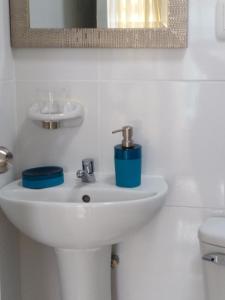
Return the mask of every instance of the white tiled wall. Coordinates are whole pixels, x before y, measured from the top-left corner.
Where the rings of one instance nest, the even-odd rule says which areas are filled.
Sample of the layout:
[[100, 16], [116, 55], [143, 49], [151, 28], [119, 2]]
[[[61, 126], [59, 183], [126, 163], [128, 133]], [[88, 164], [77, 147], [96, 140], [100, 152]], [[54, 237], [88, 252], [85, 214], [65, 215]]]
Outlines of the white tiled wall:
[[[0, 0], [0, 145], [8, 147], [14, 154], [15, 137], [16, 133], [15, 130], [16, 126], [15, 121], [16, 114], [15, 103], [15, 85], [12, 54], [10, 47], [9, 22], [8, 0]], [[20, 300], [19, 264], [19, 236], [17, 231], [8, 221], [0, 209], [0, 300]], [[0, 187], [1, 187], [12, 180], [14, 176], [13, 168], [12, 166], [6, 174], [0, 174]]]
[[[214, 24], [216, 0], [190, 0], [189, 23], [189, 48], [178, 50], [154, 49], [137, 50], [125, 49], [47, 49], [14, 50], [16, 64], [18, 131], [17, 147], [19, 172], [24, 168], [42, 164], [53, 163], [62, 165], [67, 170], [78, 170], [82, 157], [91, 156], [95, 158], [98, 170], [113, 171], [113, 146], [120, 141], [120, 137], [111, 135], [112, 130], [128, 123], [135, 125], [136, 141], [143, 145], [143, 173], [163, 174], [169, 182], [170, 190], [166, 206], [151, 224], [117, 248], [122, 262], [113, 277], [114, 287], [113, 292], [114, 300], [143, 300], [147, 299], [162, 300], [204, 300], [200, 255], [197, 237], [198, 227], [206, 217], [216, 214], [223, 214], [225, 206], [224, 191], [225, 181], [225, 147], [224, 136], [225, 120], [224, 116], [225, 106], [225, 43], [216, 40]], [[81, 128], [47, 132], [31, 123], [26, 116], [26, 111], [34, 99], [36, 89], [49, 86], [61, 86], [69, 89], [73, 98], [77, 98], [86, 108], [85, 120]], [[23, 300], [30, 300], [31, 294], [36, 295], [34, 300], [60, 300], [54, 254], [52, 250], [21, 237], [21, 267]]]

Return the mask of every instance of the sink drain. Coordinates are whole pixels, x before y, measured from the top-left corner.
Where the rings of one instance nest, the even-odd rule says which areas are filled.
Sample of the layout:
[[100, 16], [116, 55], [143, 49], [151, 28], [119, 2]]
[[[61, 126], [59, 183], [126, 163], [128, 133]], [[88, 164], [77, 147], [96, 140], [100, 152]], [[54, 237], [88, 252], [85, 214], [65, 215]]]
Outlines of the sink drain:
[[82, 201], [86, 203], [88, 203], [92, 200], [91, 199], [89, 195], [85, 195], [82, 197]]

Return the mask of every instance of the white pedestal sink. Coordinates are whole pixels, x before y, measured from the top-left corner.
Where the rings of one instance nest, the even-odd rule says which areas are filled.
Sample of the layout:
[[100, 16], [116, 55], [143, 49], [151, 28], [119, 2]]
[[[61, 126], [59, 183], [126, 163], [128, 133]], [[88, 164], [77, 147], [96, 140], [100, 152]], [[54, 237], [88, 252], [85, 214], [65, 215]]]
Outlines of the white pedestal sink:
[[[20, 181], [16, 181], [6, 186], [0, 191], [1, 207], [13, 224], [29, 237], [48, 246], [54, 247], [57, 257], [60, 274], [63, 300], [111, 300], [110, 270], [111, 254], [111, 245], [120, 242], [126, 237], [139, 229], [149, 222], [163, 205], [168, 186], [162, 177], [143, 176], [141, 186], [133, 189], [120, 188], [115, 186], [113, 176], [103, 175], [97, 175], [96, 183], [88, 184], [82, 183], [71, 173], [66, 173], [65, 178], [65, 183], [57, 187], [40, 190], [34, 190], [23, 188]], [[86, 194], [90, 199], [87, 203], [82, 200]]]

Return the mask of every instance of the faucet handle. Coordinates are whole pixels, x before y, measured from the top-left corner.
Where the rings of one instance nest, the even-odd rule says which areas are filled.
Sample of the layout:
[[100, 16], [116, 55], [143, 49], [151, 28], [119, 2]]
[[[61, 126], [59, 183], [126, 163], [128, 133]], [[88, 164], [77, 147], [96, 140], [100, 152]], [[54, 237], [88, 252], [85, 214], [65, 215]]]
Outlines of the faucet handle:
[[0, 146], [0, 159], [2, 159], [2, 158], [8, 161], [13, 159], [13, 155], [6, 147]]
[[89, 159], [89, 158], [87, 159], [83, 159], [82, 162], [82, 166], [83, 170], [87, 172], [89, 174], [93, 174], [94, 172], [94, 159]]
[[8, 169], [7, 165], [9, 161], [13, 159], [13, 154], [6, 148], [2, 146], [0, 146], [0, 173], [5, 173]]

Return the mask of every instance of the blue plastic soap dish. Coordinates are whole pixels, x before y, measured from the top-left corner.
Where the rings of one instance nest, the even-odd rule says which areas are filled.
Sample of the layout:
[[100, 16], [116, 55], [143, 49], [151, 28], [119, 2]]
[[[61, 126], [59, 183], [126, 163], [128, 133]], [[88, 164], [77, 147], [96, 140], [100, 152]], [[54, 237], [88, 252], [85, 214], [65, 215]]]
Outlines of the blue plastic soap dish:
[[23, 187], [29, 188], [32, 189], [42, 189], [57, 186], [64, 183], [64, 177], [63, 168], [55, 166], [48, 166], [46, 167], [40, 167], [36, 168], [28, 169], [22, 172], [22, 183]]

